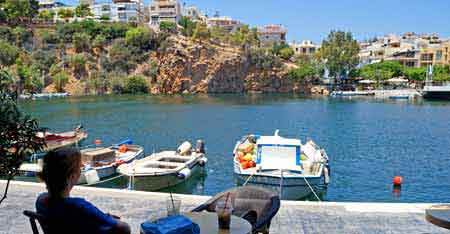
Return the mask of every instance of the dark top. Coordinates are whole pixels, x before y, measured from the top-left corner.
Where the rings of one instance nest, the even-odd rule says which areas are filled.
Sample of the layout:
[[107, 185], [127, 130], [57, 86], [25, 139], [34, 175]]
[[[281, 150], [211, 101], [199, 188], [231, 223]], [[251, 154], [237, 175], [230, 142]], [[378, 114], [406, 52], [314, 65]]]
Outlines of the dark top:
[[81, 198], [75, 198], [69, 197], [56, 200], [49, 199], [49, 195], [47, 193], [43, 193], [36, 199], [36, 208], [37, 212], [46, 218], [46, 233], [86, 234], [105, 234], [112, 233], [115, 226], [117, 226], [117, 221], [110, 216], [104, 213], [87, 201]]

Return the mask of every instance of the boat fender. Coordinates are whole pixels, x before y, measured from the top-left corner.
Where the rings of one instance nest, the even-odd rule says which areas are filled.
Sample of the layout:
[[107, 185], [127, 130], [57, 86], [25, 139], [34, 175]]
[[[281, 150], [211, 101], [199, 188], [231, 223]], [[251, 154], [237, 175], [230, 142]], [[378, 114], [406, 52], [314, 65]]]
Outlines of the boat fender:
[[179, 173], [178, 171], [177, 177], [180, 179], [187, 179], [191, 174], [191, 170], [189, 168], [186, 168], [182, 169]]
[[206, 164], [208, 160], [207, 158], [203, 158], [199, 160], [199, 165], [202, 167], [204, 167]]
[[94, 184], [100, 181], [99, 175], [98, 174], [96, 170], [95, 169], [92, 169], [87, 171], [86, 170], [85, 175], [87, 184]]
[[189, 154], [190, 150], [191, 152], [192, 147], [191, 143], [187, 141], [184, 142], [178, 147], [177, 152], [179, 155], [185, 155]]
[[326, 166], [323, 168], [324, 177], [324, 181], [325, 185], [328, 185], [330, 183], [330, 179], [329, 168], [330, 167]]

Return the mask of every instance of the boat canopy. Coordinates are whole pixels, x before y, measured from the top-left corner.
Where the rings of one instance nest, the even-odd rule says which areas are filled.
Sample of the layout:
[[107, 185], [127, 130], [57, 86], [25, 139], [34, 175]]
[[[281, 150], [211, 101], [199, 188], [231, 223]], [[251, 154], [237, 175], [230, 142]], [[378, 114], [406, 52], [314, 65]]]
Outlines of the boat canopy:
[[262, 136], [258, 139], [256, 143], [257, 147], [257, 158], [256, 163], [263, 169], [271, 170], [276, 169], [301, 170], [301, 156], [300, 158], [301, 150], [301, 141], [297, 139], [293, 139], [285, 138], [276, 135], [274, 136]]

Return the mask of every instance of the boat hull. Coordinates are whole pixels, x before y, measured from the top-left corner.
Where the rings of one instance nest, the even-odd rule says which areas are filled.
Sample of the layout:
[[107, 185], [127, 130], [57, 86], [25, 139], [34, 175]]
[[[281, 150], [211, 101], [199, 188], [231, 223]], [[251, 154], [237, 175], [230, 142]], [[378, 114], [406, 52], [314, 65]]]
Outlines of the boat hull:
[[203, 172], [204, 168], [199, 163], [195, 163], [191, 169], [191, 174], [189, 177], [183, 178], [178, 177], [178, 173], [173, 173], [161, 175], [155, 175], [133, 176], [128, 176], [129, 188], [133, 190], [146, 191], [155, 191], [174, 186], [179, 184], [188, 180], [195, 175]]
[[[271, 190], [279, 194], [281, 199], [286, 200], [296, 200], [304, 198], [310, 196], [312, 193], [311, 189], [308, 185], [303, 177], [290, 178], [286, 178], [267, 176], [257, 175], [239, 174], [235, 174], [236, 181], [238, 185], [251, 185], [263, 187]], [[314, 190], [317, 193], [325, 188], [324, 176], [316, 178], [308, 178], [307, 180], [309, 184]]]
[[423, 97], [424, 99], [433, 100], [450, 100], [450, 91], [426, 91], [423, 93]]

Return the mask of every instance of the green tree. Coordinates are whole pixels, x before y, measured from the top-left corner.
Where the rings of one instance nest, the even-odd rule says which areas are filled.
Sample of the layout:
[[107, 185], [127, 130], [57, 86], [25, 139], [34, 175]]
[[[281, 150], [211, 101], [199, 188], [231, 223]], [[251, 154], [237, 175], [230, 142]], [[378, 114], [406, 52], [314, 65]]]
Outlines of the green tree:
[[160, 23], [160, 27], [159, 25], [160, 30], [165, 32], [174, 33], [177, 31], [177, 24], [172, 22], [167, 21], [163, 21], [161, 22]]
[[195, 26], [196, 28], [196, 23], [192, 21], [189, 17], [183, 16], [182, 16], [178, 23], [183, 28], [181, 31], [182, 35], [189, 37], [192, 37], [194, 32]]
[[417, 68], [415, 67], [409, 67], [411, 68], [406, 68], [402, 71], [409, 80], [420, 81], [424, 81], [426, 77], [427, 69], [424, 67]]
[[52, 80], [55, 88], [57, 91], [58, 92], [64, 92], [64, 88], [67, 83], [69, 80], [69, 76], [63, 71], [61, 71], [52, 76]]
[[433, 80], [436, 81], [450, 81], [450, 66], [448, 65], [435, 65], [433, 71]]
[[92, 46], [101, 50], [105, 47], [107, 41], [105, 36], [101, 34], [95, 37], [92, 45], [94, 45]]
[[33, 0], [4, 0], [1, 4], [1, 5], [8, 21], [9, 22], [13, 24], [30, 22], [38, 13], [39, 5], [37, 1]]
[[[7, 182], [3, 196], [0, 200], [0, 204], [6, 199], [10, 182], [18, 172], [18, 170], [23, 161], [28, 158], [31, 154], [42, 150], [45, 145], [43, 138], [38, 137], [36, 133], [44, 131], [44, 129], [40, 128], [37, 120], [28, 115], [23, 113], [19, 108], [15, 94], [10, 92], [9, 88], [6, 85], [1, 85], [0, 90], [0, 119], [0, 176], [7, 177]], [[12, 78], [6, 71], [0, 71], [0, 79], [3, 83], [4, 80], [11, 80]]]
[[124, 41], [119, 39], [117, 39], [112, 45], [110, 49], [109, 50], [109, 58], [105, 57], [104, 56], [101, 60], [102, 67], [108, 71], [121, 71], [127, 73], [131, 70], [135, 68], [136, 64], [133, 60], [129, 60], [131, 59], [129, 58], [133, 56], [131, 52], [127, 47]]
[[294, 54], [294, 50], [290, 47], [286, 47], [286, 48], [281, 49], [279, 53], [280, 53], [280, 57], [286, 60], [288, 60], [292, 58]]
[[89, 52], [91, 49], [91, 40], [90, 36], [86, 33], [75, 33], [72, 38], [72, 42], [76, 52], [78, 53], [85, 52]]
[[3, 40], [0, 40], [0, 68], [5, 68], [3, 67], [9, 66], [14, 64], [19, 55], [19, 49], [16, 47]]
[[38, 15], [38, 17], [40, 20], [47, 21], [51, 21], [55, 18], [53, 17], [57, 14], [52, 10], [51, 9], [49, 10], [45, 9], [45, 10], [40, 11]]
[[51, 51], [39, 49], [39, 50], [34, 51], [31, 55], [33, 63], [33, 67], [34, 66], [39, 70], [45, 73], [48, 73], [50, 68], [57, 60], [55, 53]]
[[109, 21], [110, 20], [110, 16], [106, 14], [105, 14], [101, 16], [100, 19], [102, 21]]
[[290, 70], [287, 75], [288, 78], [294, 81], [298, 82], [302, 81], [309, 80], [319, 77], [323, 70], [322, 66], [316, 61], [314, 60], [306, 60], [302, 61], [299, 61], [297, 64], [298, 67]]
[[60, 8], [57, 12], [58, 17], [59, 17], [67, 21], [69, 19], [74, 17], [74, 11], [72, 9], [68, 8]]
[[128, 77], [125, 81], [124, 89], [124, 93], [129, 93], [133, 94], [138, 93], [148, 93], [149, 89], [149, 86], [147, 81], [145, 77], [136, 75], [137, 76], [132, 76]]
[[79, 4], [75, 9], [75, 14], [77, 17], [84, 18], [88, 16], [93, 16], [93, 15], [91, 11], [90, 6], [87, 4]]
[[336, 31], [331, 31], [327, 38], [322, 43], [322, 45], [319, 51], [319, 56], [325, 63], [330, 73], [336, 80], [343, 75], [355, 68], [359, 62], [359, 56], [358, 58], [359, 49], [359, 45], [350, 32]]
[[140, 49], [141, 50], [149, 50], [152, 46], [152, 40], [154, 36], [154, 33], [148, 27], [144, 27], [140, 26], [141, 27], [132, 28], [127, 31], [125, 37], [125, 41], [127, 45], [133, 46]]
[[198, 22], [196, 25], [195, 29], [193, 33], [193, 38], [201, 41], [204, 40], [208, 40], [210, 37], [211, 36], [206, 24], [202, 22]]

